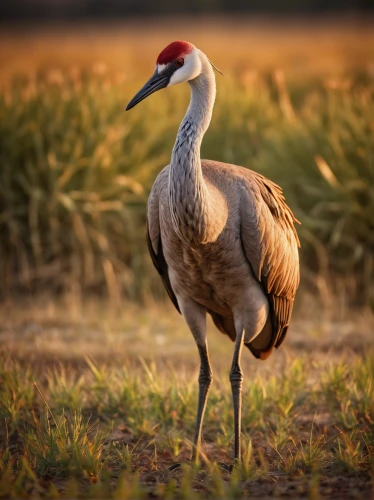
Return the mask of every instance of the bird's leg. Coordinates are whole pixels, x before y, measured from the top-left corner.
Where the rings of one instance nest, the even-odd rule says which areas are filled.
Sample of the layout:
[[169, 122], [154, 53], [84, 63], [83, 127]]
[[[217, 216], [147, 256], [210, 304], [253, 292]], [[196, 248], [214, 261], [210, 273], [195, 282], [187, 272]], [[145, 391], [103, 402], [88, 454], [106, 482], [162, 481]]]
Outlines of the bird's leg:
[[202, 423], [206, 407], [208, 393], [212, 382], [213, 377], [208, 355], [207, 342], [202, 346], [198, 345], [198, 348], [200, 356], [200, 372], [198, 380], [199, 386], [198, 408], [197, 413], [195, 430], [194, 441], [195, 446], [192, 459], [198, 463], [200, 453], [201, 443]]
[[241, 433], [241, 417], [242, 395], [242, 390], [243, 374], [240, 365], [240, 358], [243, 346], [244, 332], [242, 328], [237, 334], [232, 364], [230, 372], [230, 379], [232, 390], [234, 413], [235, 439], [234, 452], [235, 461], [240, 461], [241, 457], [240, 435]]
[[212, 373], [209, 361], [207, 345], [206, 326], [206, 309], [195, 301], [185, 296], [177, 296], [179, 306], [184, 317], [193, 335], [199, 351], [200, 359], [199, 392], [198, 409], [197, 414], [194, 441], [194, 448], [192, 456], [192, 460], [198, 461], [200, 453], [201, 439], [201, 433], [202, 423], [206, 405], [208, 392], [212, 381]]

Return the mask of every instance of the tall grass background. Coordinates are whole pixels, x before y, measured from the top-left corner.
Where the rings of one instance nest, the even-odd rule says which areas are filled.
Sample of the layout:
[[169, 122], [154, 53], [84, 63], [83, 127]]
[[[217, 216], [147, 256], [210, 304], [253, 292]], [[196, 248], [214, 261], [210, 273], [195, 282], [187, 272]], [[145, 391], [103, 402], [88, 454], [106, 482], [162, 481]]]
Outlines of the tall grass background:
[[[41, 290], [90, 292], [107, 294], [117, 302], [122, 297], [134, 300], [163, 296], [163, 291], [147, 253], [145, 241], [146, 200], [158, 171], [168, 163], [178, 126], [188, 102], [188, 88], [169, 89], [153, 96], [126, 114], [126, 103], [153, 71], [152, 66], [128, 67], [125, 73], [103, 63], [71, 65], [57, 59], [52, 65], [35, 64], [34, 71], [11, 76], [2, 83], [0, 97], [0, 288], [3, 297], [15, 292], [33, 293]], [[374, 80], [370, 57], [353, 69], [349, 63], [344, 68], [316, 71], [313, 65], [306, 76], [276, 66], [262, 67], [253, 63], [249, 50], [246, 59], [230, 69], [223, 79], [218, 75], [218, 96], [211, 126], [203, 142], [202, 157], [238, 164], [259, 171], [281, 185], [289, 204], [302, 224], [298, 228], [301, 241], [301, 266], [304, 289], [325, 298], [333, 292], [352, 305], [374, 305]], [[127, 47], [128, 60], [141, 59], [140, 47]], [[230, 54], [229, 50], [215, 57], [216, 64], [223, 69]]]

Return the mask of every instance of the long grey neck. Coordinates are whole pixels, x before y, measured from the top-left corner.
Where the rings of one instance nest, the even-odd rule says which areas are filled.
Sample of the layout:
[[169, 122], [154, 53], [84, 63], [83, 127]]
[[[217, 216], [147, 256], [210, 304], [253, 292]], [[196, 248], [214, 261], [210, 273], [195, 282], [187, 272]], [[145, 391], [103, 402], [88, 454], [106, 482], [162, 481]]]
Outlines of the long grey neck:
[[198, 77], [189, 82], [191, 90], [191, 100], [185, 116], [180, 126], [172, 154], [170, 166], [169, 187], [169, 196], [173, 227], [180, 237], [192, 246], [209, 242], [212, 237], [212, 228], [213, 208], [209, 190], [204, 180], [201, 166], [200, 151], [201, 142], [210, 122], [216, 94], [215, 76], [212, 67], [204, 54], [200, 52], [200, 58], [202, 62], [202, 71]]

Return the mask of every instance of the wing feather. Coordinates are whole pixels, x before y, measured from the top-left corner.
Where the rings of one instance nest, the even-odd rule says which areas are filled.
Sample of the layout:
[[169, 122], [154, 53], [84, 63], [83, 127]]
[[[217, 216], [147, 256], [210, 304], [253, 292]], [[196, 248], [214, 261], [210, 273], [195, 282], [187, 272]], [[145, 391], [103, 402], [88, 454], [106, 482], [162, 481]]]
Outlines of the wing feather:
[[290, 322], [294, 300], [299, 283], [299, 264], [298, 253], [299, 241], [294, 224], [297, 220], [287, 205], [281, 188], [258, 173], [248, 170], [246, 174], [243, 188], [241, 206], [241, 235], [244, 251], [254, 273], [263, 286], [265, 292], [268, 296], [273, 327], [273, 335], [270, 344], [264, 353], [269, 352], [274, 346], [278, 347], [283, 341]]
[[167, 185], [169, 168], [167, 165], [158, 175], [152, 188], [147, 205], [147, 219], [146, 236], [148, 248], [153, 264], [160, 276], [162, 280], [169, 297], [179, 313], [181, 312], [179, 306], [177, 298], [172, 288], [169, 276], [167, 263], [163, 252], [162, 239], [160, 228], [160, 210], [159, 195], [160, 191], [164, 185]]
[[179, 313], [181, 313], [177, 299], [170, 282], [168, 271], [168, 267], [163, 253], [162, 244], [161, 234], [159, 234], [158, 241], [158, 246], [157, 253], [154, 251], [151, 240], [148, 227], [148, 219], [147, 221], [147, 235], [146, 233], [148, 247], [151, 258], [154, 266], [158, 272], [162, 280], [169, 297]]

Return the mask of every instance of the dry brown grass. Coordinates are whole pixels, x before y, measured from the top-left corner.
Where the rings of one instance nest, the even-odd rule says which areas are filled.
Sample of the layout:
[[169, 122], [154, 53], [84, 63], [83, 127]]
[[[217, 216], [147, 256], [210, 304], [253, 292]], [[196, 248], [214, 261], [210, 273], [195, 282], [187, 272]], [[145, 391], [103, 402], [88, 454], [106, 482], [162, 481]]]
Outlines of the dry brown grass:
[[[54, 362], [63, 360], [80, 363], [86, 355], [100, 361], [112, 360], [116, 364], [121, 364], [124, 358], [167, 358], [168, 362], [176, 366], [181, 362], [197, 367], [196, 347], [188, 327], [172, 305], [167, 303], [140, 305], [124, 301], [118, 308], [112, 301], [92, 298], [83, 300], [80, 296], [68, 296], [58, 299], [45, 295], [37, 297], [11, 299], [0, 305], [0, 351], [20, 359]], [[304, 297], [297, 306], [285, 345], [265, 363], [257, 363], [250, 355], [246, 356], [248, 364], [264, 373], [275, 372], [278, 363], [285, 363], [288, 355], [301, 355], [307, 351], [317, 358], [326, 359], [337, 357], [343, 352], [362, 353], [373, 345], [374, 316], [370, 310], [354, 312], [343, 308], [333, 314], [331, 310], [324, 310], [310, 297]], [[228, 338], [217, 331], [213, 323], [208, 321], [208, 332], [213, 361], [216, 367], [230, 366], [230, 358], [227, 354], [227, 349], [232, 347]]]
[[101, 63], [115, 70], [124, 72], [124, 77], [133, 79], [144, 75], [154, 63], [155, 55], [168, 43], [176, 39], [188, 39], [207, 52], [213, 61], [219, 61], [223, 73], [242, 72], [250, 70], [271, 71], [278, 67], [287, 72], [288, 76], [302, 79], [307, 75], [340, 75], [347, 72], [368, 67], [374, 73], [374, 35], [370, 19], [365, 20], [352, 18], [319, 20], [313, 19], [302, 19], [290, 21], [270, 21], [259, 18], [192, 18], [153, 19], [148, 21], [115, 23], [100, 25], [74, 25], [64, 26], [3, 28], [0, 38], [1, 49], [0, 58], [0, 78], [4, 80], [17, 72], [33, 74], [43, 68], [59, 67], [70, 68], [76, 66], [90, 67], [94, 65], [99, 72]]

